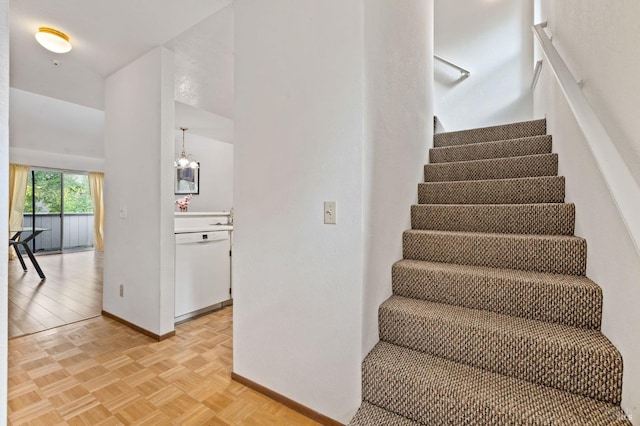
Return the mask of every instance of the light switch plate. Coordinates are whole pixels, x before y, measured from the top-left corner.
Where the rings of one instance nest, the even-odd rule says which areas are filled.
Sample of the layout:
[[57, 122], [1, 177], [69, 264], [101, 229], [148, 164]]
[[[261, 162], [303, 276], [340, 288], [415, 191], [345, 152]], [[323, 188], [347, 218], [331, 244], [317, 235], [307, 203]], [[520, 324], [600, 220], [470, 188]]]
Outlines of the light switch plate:
[[324, 223], [327, 224], [336, 224], [336, 202], [334, 201], [325, 201], [324, 204]]

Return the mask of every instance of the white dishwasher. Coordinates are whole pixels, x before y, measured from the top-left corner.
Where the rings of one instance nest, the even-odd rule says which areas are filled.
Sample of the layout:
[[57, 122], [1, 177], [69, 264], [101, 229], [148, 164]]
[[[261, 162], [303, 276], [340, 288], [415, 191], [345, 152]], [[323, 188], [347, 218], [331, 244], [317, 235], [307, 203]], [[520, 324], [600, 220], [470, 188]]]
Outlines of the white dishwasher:
[[175, 238], [176, 247], [175, 254], [176, 269], [175, 288], [175, 321], [178, 322], [222, 306], [222, 303], [231, 299], [230, 264], [230, 231], [225, 230], [211, 231], [176, 233]]

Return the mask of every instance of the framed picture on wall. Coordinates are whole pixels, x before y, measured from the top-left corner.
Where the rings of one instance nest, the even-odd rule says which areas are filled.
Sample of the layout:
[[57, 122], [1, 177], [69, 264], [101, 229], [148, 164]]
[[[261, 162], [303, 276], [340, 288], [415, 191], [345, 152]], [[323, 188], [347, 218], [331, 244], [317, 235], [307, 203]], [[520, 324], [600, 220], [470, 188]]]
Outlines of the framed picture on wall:
[[175, 195], [199, 194], [199, 181], [200, 168], [176, 168], [175, 191]]

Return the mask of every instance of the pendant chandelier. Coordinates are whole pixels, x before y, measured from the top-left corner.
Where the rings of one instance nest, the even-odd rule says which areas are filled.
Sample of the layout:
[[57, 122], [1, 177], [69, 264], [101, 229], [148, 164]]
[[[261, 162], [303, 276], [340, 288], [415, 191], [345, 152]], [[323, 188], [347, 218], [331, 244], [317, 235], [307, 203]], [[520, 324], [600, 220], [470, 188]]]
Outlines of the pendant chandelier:
[[187, 155], [185, 151], [185, 131], [189, 129], [181, 127], [183, 133], [182, 138], [182, 151], [180, 157], [174, 161], [174, 167], [180, 169], [184, 169], [188, 168], [197, 169], [199, 168], [199, 164], [193, 160], [189, 160]]

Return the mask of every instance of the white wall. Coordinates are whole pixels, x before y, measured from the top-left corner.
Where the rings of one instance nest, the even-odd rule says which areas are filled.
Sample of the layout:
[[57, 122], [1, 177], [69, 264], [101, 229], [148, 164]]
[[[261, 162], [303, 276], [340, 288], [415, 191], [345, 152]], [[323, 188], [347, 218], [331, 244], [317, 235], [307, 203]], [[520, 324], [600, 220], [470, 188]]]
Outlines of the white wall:
[[460, 72], [436, 60], [434, 67], [435, 91], [435, 112], [447, 131], [478, 127], [532, 119], [532, 102], [530, 90], [533, 66], [533, 40], [531, 28], [533, 21], [533, 0], [510, 0], [488, 1], [458, 0], [435, 0], [434, 13], [435, 17], [434, 53], [471, 71], [470, 78], [460, 80]]
[[229, 119], [233, 117], [234, 97], [234, 27], [234, 9], [232, 0], [226, 0], [227, 6], [214, 14], [209, 15], [205, 18], [164, 45], [175, 52], [176, 66], [175, 99], [180, 102]]
[[[391, 292], [391, 264], [400, 258], [402, 232], [409, 227], [410, 204], [414, 203], [431, 139], [432, 107], [432, 0], [345, 2], [339, 0], [303, 2], [280, 0], [263, 5], [243, 0], [235, 1], [236, 90], [234, 172], [235, 231], [234, 236], [234, 372], [337, 420], [347, 423], [361, 402], [361, 361], [377, 340], [377, 307]], [[337, 200], [337, 225], [323, 225], [323, 201]]]
[[[567, 177], [567, 201], [576, 203], [576, 234], [588, 240], [588, 276], [602, 287], [604, 300], [602, 331], [622, 353], [624, 363], [623, 396], [622, 406], [637, 422], [640, 415], [640, 338], [637, 327], [640, 322], [640, 312], [637, 308], [637, 302], [640, 298], [640, 255], [636, 250], [600, 172], [595, 159], [549, 67], [545, 63], [535, 95], [535, 112], [548, 117], [548, 128], [554, 139], [554, 151], [559, 153], [559, 172]], [[639, 59], [636, 45], [626, 43], [637, 35], [637, 27], [632, 29], [627, 18], [616, 21], [615, 25], [584, 27], [598, 22], [604, 25], [611, 13], [617, 16], [628, 14], [640, 18], [636, 4], [631, 2], [606, 3], [613, 11], [606, 11], [603, 5], [597, 2], [577, 3], [571, 2], [547, 2], [543, 11], [552, 28], [564, 28], [554, 35], [554, 45], [558, 45], [565, 59], [575, 71], [580, 70], [585, 79], [584, 94], [591, 98], [592, 105], [609, 131], [619, 123], [620, 127], [609, 133], [614, 141], [622, 141], [613, 136], [638, 125], [629, 121], [628, 112], [610, 111], [601, 115], [604, 102], [629, 106], [636, 104], [640, 96], [632, 77], [615, 72], [603, 78], [594, 62], [609, 62], [611, 45], [608, 41], [612, 31], [618, 34], [619, 50], [613, 61], [620, 63], [625, 55]], [[613, 89], [610, 79], [624, 78], [628, 83], [626, 93]], [[606, 100], [595, 102], [595, 87], [606, 88]], [[597, 41], [584, 35], [592, 31], [602, 35], [604, 40]], [[630, 164], [635, 161], [618, 148]], [[586, 49], [593, 58], [583, 56]], [[569, 4], [573, 5], [572, 13], [568, 14]], [[604, 21], [599, 20], [604, 12]]]
[[566, 201], [576, 203], [576, 235], [586, 238], [588, 245], [587, 275], [603, 289], [603, 316], [602, 331], [621, 352], [624, 360], [623, 407], [637, 419], [640, 415], [640, 336], [637, 327], [640, 322], [640, 312], [637, 308], [637, 302], [640, 298], [640, 257], [634, 246], [584, 137], [560, 89], [548, 68], [544, 68], [536, 92], [546, 93], [544, 104], [537, 104], [535, 109], [547, 115], [549, 133], [553, 135], [554, 151], [559, 153], [559, 174], [567, 177]]
[[[237, 0], [235, 4], [235, 43], [234, 240], [234, 372], [330, 417], [346, 423], [360, 403], [360, 387], [363, 257], [363, 115], [364, 77], [363, 2], [334, 0], [275, 0], [268, 2]], [[337, 225], [323, 225], [323, 203], [327, 200], [337, 201]]]
[[[195, 212], [210, 211], [229, 211], [233, 206], [233, 145], [229, 143], [215, 140], [190, 133], [187, 131], [185, 135], [185, 145], [186, 151], [190, 158], [200, 163], [200, 193], [193, 196], [189, 206], [189, 211]], [[182, 131], [178, 130], [175, 134], [175, 156], [179, 157], [182, 147]], [[176, 199], [181, 198], [181, 195], [175, 195]]]
[[[8, 21], [9, 7], [8, 0], [0, 0], [0, 223], [8, 223], [8, 169], [9, 123], [8, 119], [9, 113], [9, 26]], [[2, 244], [0, 248], [0, 295], [0, 402], [0, 419], [7, 419], [7, 347], [8, 343], [7, 326], [8, 310], [7, 303], [8, 297], [7, 293], [8, 283], [7, 261], [8, 257], [7, 245]]]
[[417, 203], [417, 183], [423, 181], [423, 166], [427, 161], [427, 153], [432, 141], [433, 91], [433, 68], [432, 55], [426, 52], [433, 52], [433, 0], [404, 0], [400, 3], [387, 0], [366, 0], [365, 7], [366, 110], [364, 178], [365, 260], [363, 336], [363, 357], [379, 341], [377, 315], [379, 305], [391, 295], [391, 265], [402, 258], [402, 232], [410, 227], [410, 205]]
[[[173, 54], [165, 48], [157, 48], [107, 78], [105, 96], [105, 239], [103, 309], [158, 335], [163, 335], [173, 330], [174, 292], [173, 175], [174, 127]], [[123, 299], [118, 296], [120, 284], [125, 286]], [[126, 218], [119, 217], [121, 209], [126, 209]]]
[[576, 79], [584, 81], [583, 91], [625, 160], [636, 180], [640, 185], [640, 121], [638, 117], [640, 93], [640, 81], [637, 77], [637, 69], [640, 62], [640, 32], [637, 25], [640, 20], [640, 1], [627, 1], [603, 2], [596, 0], [569, 0], [558, 2], [543, 0], [543, 9], [550, 33], [554, 34], [554, 43], [572, 70]]

